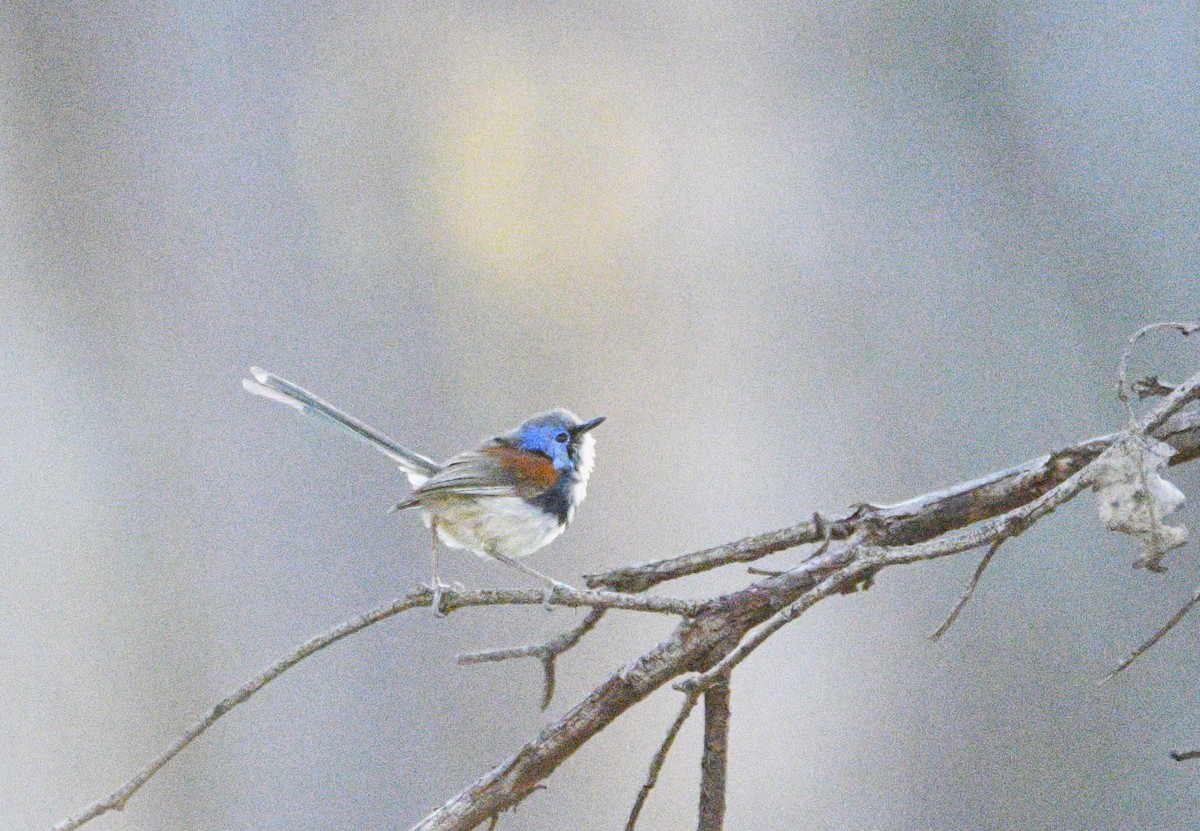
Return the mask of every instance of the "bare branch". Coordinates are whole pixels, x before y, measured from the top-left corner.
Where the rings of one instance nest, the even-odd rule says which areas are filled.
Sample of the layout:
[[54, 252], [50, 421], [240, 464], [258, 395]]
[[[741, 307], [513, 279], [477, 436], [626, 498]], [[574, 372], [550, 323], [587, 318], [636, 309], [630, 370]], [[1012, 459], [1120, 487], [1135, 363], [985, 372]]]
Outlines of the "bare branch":
[[976, 569], [968, 586], [942, 624], [929, 636], [929, 640], [936, 642], [949, 630], [958, 617], [962, 610], [971, 598], [983, 575], [995, 554], [1006, 538], [1002, 538], [994, 542], [982, 558]]
[[[602, 574], [584, 575], [585, 583], [592, 588], [604, 587], [627, 592], [645, 591], [660, 583], [737, 562], [750, 562], [780, 551], [821, 540], [822, 535], [814, 523], [807, 521], [788, 528], [748, 537], [726, 545], [718, 546], [675, 557], [622, 567]], [[840, 538], [849, 536], [844, 519], [836, 524], [831, 533]]]
[[1171, 758], [1178, 762], [1179, 761], [1186, 761], [1198, 758], [1200, 758], [1200, 749], [1191, 749], [1187, 750], [1174, 750], [1170, 752]]
[[[1111, 456], [1121, 450], [1119, 442], [1114, 442], [1084, 466], [1056, 485], [1029, 502], [959, 533], [924, 542], [885, 549], [882, 555], [886, 564], [910, 563], [937, 558], [969, 550], [1019, 534], [1036, 522], [1093, 485], [1099, 472]], [[1200, 386], [1200, 373], [1191, 380]]]
[[704, 693], [705, 707], [705, 722], [701, 770], [702, 774], [699, 808], [698, 831], [723, 831], [726, 798], [726, 775], [728, 760], [728, 743], [730, 716], [730, 692], [729, 677], [726, 676], [706, 689]]
[[597, 624], [604, 615], [604, 609], [592, 608], [578, 624], [547, 642], [520, 647], [509, 648], [462, 654], [457, 657], [457, 662], [464, 665], [469, 664], [500, 661], [524, 657], [537, 657], [543, 666], [544, 679], [541, 709], [545, 711], [552, 699], [555, 686], [555, 663], [557, 657], [577, 644], [581, 638]]
[[[874, 523], [886, 534], [879, 541], [884, 544], [920, 542], [1019, 507], [1065, 480], [1089, 463], [1124, 434], [1116, 433], [1097, 437], [1006, 470], [889, 506], [862, 505], [843, 517], [829, 521], [831, 539], [847, 539], [861, 524]], [[734, 563], [753, 561], [788, 548], [819, 541], [824, 536], [813, 521], [806, 521], [791, 527], [749, 537], [736, 542], [683, 555], [627, 566], [584, 577], [588, 586], [631, 592], [644, 591], [660, 583]], [[1151, 435], [1177, 448], [1171, 466], [1200, 457], [1200, 413], [1191, 412], [1177, 416], [1149, 430]]]
[[[70, 831], [109, 811], [122, 809], [128, 800], [167, 763], [229, 711], [241, 704], [287, 670], [319, 651], [352, 634], [407, 610], [431, 605], [432, 594], [426, 587], [352, 618], [311, 639], [269, 666], [211, 708], [206, 715], [189, 728], [158, 756], [118, 789], [54, 826], [54, 831]], [[541, 605], [545, 603], [573, 607], [590, 606], [594, 614], [600, 609], [609, 608], [677, 615], [693, 614], [701, 607], [697, 602], [667, 598], [626, 595], [609, 592], [555, 590], [550, 593], [540, 590], [521, 590], [444, 591], [441, 604], [447, 613], [459, 608], [501, 605]]]
[[646, 779], [634, 803], [625, 827], [625, 831], [634, 831], [642, 809], [650, 793], [655, 786], [666, 757], [680, 730], [698, 701], [700, 693], [696, 691], [687, 693], [678, 713], [651, 762]]
[[[417, 824], [413, 831], [467, 831], [496, 811], [516, 804], [588, 739], [663, 684], [685, 672], [705, 672], [736, 648], [745, 634], [791, 604], [801, 600], [796, 613], [883, 567], [946, 556], [988, 544], [1022, 530], [1087, 486], [1081, 472], [1124, 433], [1094, 439], [1001, 473], [889, 507], [860, 506], [849, 518], [830, 523], [834, 540], [847, 529], [870, 528], [873, 545], [851, 564], [846, 547], [838, 547], [795, 568], [709, 602], [697, 616], [684, 620], [668, 639], [609, 677], [582, 701], [507, 760], [484, 775]], [[753, 560], [793, 544], [816, 541], [814, 523], [802, 523], [794, 528], [750, 538], [735, 544], [588, 577], [588, 584], [643, 588], [730, 562]], [[1191, 412], [1170, 418], [1156, 435], [1176, 447], [1188, 448], [1188, 458], [1200, 457], [1200, 416]], [[973, 523], [980, 525], [944, 541], [934, 538]], [[901, 547], [889, 550], [880, 546], [898, 543]]]
[[[468, 831], [520, 803], [584, 743], [635, 704], [674, 679], [689, 676], [676, 685], [685, 692], [685, 707], [660, 750], [635, 810], [640, 811], [673, 739], [699, 698], [725, 683], [733, 669], [776, 631], [826, 597], [852, 590], [883, 568], [943, 557], [990, 545], [972, 588], [1002, 540], [1020, 533], [1091, 485], [1101, 462], [1117, 443], [1144, 430], [1177, 449], [1172, 464], [1200, 457], [1200, 413], [1182, 409], [1200, 395], [1200, 373], [1170, 392], [1141, 423], [1122, 433], [1096, 438], [999, 473], [890, 506], [861, 505], [830, 523], [819, 519], [705, 550], [587, 576], [588, 586], [619, 591], [569, 589], [444, 593], [445, 611], [476, 605], [555, 605], [590, 608], [586, 621], [544, 644], [463, 656], [466, 662], [537, 656], [546, 672], [545, 700], [553, 693], [554, 659], [589, 631], [604, 609], [615, 608], [682, 617], [671, 637], [610, 675], [586, 697], [509, 758], [424, 818], [415, 828], [421, 831]], [[120, 808], [155, 772], [220, 717], [291, 666], [341, 638], [406, 609], [431, 603], [426, 589], [372, 610], [321, 635], [269, 667], [217, 706], [125, 786], [57, 827], [70, 830], [105, 812]], [[824, 539], [826, 544], [799, 565], [717, 598], [695, 601], [636, 594], [665, 581], [735, 562], [750, 562], [787, 548]], [[720, 694], [713, 694], [714, 723], [722, 706]]]

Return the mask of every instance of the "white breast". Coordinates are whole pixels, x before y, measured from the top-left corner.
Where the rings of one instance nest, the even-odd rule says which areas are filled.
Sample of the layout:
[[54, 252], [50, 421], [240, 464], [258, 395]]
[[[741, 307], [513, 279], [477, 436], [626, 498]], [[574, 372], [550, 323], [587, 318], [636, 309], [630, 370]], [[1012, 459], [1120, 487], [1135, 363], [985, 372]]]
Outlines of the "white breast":
[[[492, 497], [485, 500], [456, 500], [439, 504], [436, 509], [438, 537], [449, 547], [469, 550], [487, 559], [489, 546], [496, 546], [501, 554], [515, 558], [523, 557], [547, 545], [562, 533], [565, 526], [558, 523], [556, 518], [529, 504], [519, 497]], [[426, 523], [432, 522], [426, 510]]]

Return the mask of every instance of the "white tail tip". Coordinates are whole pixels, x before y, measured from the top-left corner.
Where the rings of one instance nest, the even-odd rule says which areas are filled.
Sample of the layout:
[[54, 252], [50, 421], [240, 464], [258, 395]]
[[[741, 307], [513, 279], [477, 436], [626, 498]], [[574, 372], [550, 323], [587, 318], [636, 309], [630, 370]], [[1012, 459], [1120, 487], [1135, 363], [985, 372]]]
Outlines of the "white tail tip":
[[271, 375], [256, 367], [252, 367], [251, 372], [256, 378], [246, 378], [242, 380], [242, 386], [247, 392], [289, 406], [303, 413], [306, 409], [304, 404], [271, 387], [265, 385], [265, 382]]

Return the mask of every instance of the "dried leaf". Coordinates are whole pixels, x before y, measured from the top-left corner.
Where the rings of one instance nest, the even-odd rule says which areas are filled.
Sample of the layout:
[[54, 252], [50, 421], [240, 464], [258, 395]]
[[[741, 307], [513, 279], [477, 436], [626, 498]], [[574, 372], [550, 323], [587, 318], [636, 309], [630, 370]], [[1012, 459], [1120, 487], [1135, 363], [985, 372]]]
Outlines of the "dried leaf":
[[1179, 508], [1185, 502], [1185, 496], [1176, 486], [1161, 477], [1160, 472], [1175, 452], [1171, 446], [1146, 436], [1130, 435], [1113, 445], [1098, 464], [1097, 476], [1093, 486], [1096, 493], [1100, 519], [1108, 529], [1136, 536], [1142, 548], [1142, 554], [1133, 565], [1163, 572], [1162, 560], [1168, 552], [1184, 544], [1188, 537], [1186, 526], [1165, 525], [1162, 519]]

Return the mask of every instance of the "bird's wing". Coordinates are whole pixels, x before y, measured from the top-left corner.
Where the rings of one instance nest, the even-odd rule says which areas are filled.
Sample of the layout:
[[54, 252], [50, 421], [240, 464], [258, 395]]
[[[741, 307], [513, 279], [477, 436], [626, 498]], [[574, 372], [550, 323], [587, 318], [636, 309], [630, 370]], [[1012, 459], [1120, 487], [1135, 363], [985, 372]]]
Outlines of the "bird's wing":
[[536, 497], [555, 485], [559, 475], [549, 458], [541, 454], [522, 450], [498, 443], [487, 445], [479, 450], [466, 452], [452, 458], [415, 491], [412, 498], [398, 507], [406, 507], [417, 504], [425, 497], [443, 495], [480, 497], [516, 496], [526, 498]]

